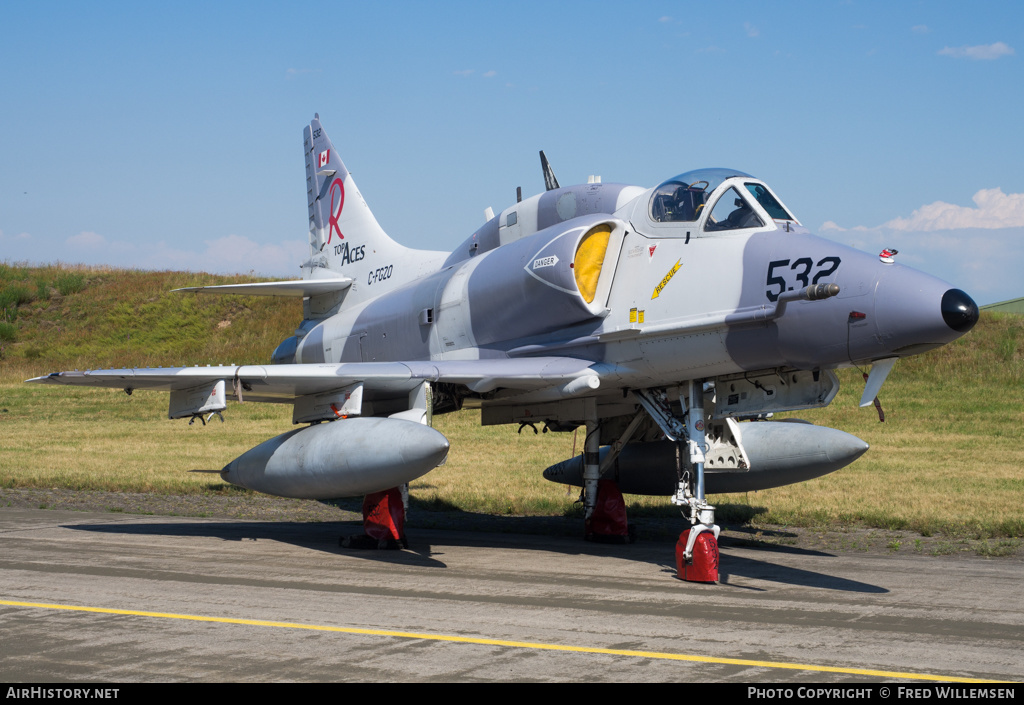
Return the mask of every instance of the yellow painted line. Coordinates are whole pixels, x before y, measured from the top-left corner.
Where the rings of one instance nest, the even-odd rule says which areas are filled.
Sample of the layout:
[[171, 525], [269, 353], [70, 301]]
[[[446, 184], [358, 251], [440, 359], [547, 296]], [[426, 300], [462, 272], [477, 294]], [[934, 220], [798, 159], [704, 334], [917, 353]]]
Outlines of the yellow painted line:
[[192, 621], [343, 633], [347, 634], [392, 637], [564, 652], [585, 653], [653, 659], [807, 671], [826, 673], [838, 673], [871, 677], [970, 683], [991, 683], [1000, 681], [867, 669], [834, 667], [805, 664], [716, 657], [647, 651], [627, 650], [515, 641], [398, 631], [354, 628], [259, 620], [229, 618], [67, 605], [0, 600], [0, 605], [35, 608]]

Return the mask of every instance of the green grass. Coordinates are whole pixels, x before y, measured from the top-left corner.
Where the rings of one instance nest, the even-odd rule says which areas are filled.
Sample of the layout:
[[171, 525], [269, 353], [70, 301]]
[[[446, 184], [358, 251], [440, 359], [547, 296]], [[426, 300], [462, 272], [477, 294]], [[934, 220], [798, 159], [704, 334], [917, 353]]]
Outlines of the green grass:
[[[180, 273], [80, 269], [84, 288], [69, 296], [47, 283], [52, 296], [19, 304], [16, 340], [0, 341], [0, 486], [185, 493], [237, 493], [215, 475], [190, 471], [218, 469], [256, 444], [291, 429], [290, 406], [230, 402], [224, 425], [215, 419], [208, 427], [166, 420], [166, 394], [26, 385], [21, 380], [56, 370], [93, 367], [266, 362], [273, 347], [292, 332], [302, 315], [296, 301], [168, 293], [174, 287], [247, 280]], [[872, 450], [850, 467], [816, 480], [755, 493], [713, 496], [720, 521], [812, 527], [867, 527], [946, 538], [950, 542], [967, 538], [984, 540], [986, 556], [1011, 552], [1024, 536], [1024, 363], [1019, 341], [1024, 339], [1024, 317], [984, 314], [975, 331], [945, 348], [898, 362], [880, 395], [887, 422], [880, 423], [874, 409], [856, 407], [863, 384], [858, 370], [841, 370], [842, 389], [831, 407], [793, 414], [820, 424], [842, 429], [867, 440]], [[435, 417], [435, 424], [453, 443], [448, 462], [411, 485], [418, 507], [509, 515], [574, 515], [579, 490], [549, 483], [540, 474], [545, 467], [581, 451], [582, 435], [516, 433], [516, 426], [481, 427], [477, 410]], [[56, 282], [61, 268], [31, 269], [0, 265], [0, 287], [20, 284], [38, 293], [37, 281]], [[666, 498], [627, 497], [631, 515], [677, 516]], [[923, 551], [919, 543], [908, 538], [889, 549]]]
[[[53, 282], [53, 285], [61, 296], [67, 296], [82, 291], [86, 285], [86, 279], [85, 274], [79, 271], [72, 272], [63, 272], [57, 275]], [[40, 297], [44, 299], [49, 297]]]
[[[228, 277], [176, 272], [150, 272], [78, 267], [70, 269], [63, 267], [26, 268], [0, 264], [0, 291], [15, 291], [5, 300], [18, 301], [11, 322], [17, 321], [12, 333], [0, 332], [0, 361], [11, 374], [35, 375], [56, 370], [122, 366], [172, 366], [198, 364], [267, 362], [275, 345], [292, 334], [301, 317], [301, 301], [263, 297], [219, 296], [172, 293], [172, 288], [256, 281], [251, 277]], [[38, 296], [43, 287], [44, 281], [49, 297]]]

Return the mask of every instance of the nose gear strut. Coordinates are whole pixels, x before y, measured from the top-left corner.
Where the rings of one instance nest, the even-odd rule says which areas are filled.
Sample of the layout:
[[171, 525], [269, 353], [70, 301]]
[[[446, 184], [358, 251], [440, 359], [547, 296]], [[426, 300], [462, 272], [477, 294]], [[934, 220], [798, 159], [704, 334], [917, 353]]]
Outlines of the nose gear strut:
[[683, 580], [702, 582], [718, 582], [718, 551], [717, 540], [721, 529], [715, 523], [715, 507], [707, 503], [705, 496], [704, 470], [706, 442], [705, 433], [705, 414], [703, 396], [703, 380], [691, 380], [688, 384], [688, 404], [685, 427], [673, 414], [665, 394], [651, 390], [635, 391], [638, 399], [670, 440], [679, 441], [685, 439], [692, 473], [684, 471], [671, 502], [680, 507], [693, 526], [682, 533], [676, 551], [678, 577]]

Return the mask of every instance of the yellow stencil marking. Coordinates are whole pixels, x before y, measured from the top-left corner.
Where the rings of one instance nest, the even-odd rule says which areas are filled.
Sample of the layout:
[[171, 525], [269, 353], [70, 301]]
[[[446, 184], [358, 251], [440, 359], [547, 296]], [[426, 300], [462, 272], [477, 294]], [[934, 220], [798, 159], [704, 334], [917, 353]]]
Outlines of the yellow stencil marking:
[[652, 300], [658, 297], [660, 293], [681, 267], [681, 259], [679, 259], [655, 288], [652, 295]]

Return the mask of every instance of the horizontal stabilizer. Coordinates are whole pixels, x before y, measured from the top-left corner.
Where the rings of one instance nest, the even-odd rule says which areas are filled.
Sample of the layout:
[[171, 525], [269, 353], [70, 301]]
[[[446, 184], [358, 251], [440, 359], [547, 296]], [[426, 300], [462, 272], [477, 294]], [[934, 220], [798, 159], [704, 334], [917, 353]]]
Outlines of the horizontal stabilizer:
[[255, 296], [306, 297], [341, 291], [351, 286], [353, 280], [348, 277], [336, 277], [338, 278], [265, 282], [246, 284], [193, 287], [174, 289], [178, 291], [213, 294], [235, 294]]

